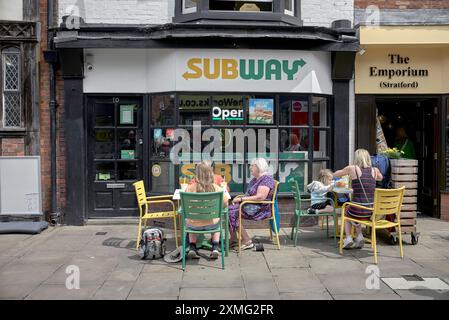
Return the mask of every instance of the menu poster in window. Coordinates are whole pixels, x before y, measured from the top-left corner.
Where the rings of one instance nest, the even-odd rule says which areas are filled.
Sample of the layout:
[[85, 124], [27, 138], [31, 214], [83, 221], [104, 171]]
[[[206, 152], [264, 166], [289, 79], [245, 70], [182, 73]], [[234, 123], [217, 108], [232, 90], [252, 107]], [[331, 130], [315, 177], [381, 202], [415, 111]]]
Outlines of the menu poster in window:
[[249, 99], [249, 124], [273, 124], [274, 103], [274, 99]]
[[120, 124], [134, 124], [134, 105], [120, 105]]

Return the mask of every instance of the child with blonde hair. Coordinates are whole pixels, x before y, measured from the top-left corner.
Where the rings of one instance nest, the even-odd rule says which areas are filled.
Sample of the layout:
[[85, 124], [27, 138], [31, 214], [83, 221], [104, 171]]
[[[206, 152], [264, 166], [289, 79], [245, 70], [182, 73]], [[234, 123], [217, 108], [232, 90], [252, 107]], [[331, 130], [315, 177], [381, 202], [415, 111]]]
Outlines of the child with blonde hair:
[[325, 198], [332, 198], [331, 192], [334, 186], [333, 175], [332, 171], [327, 169], [322, 169], [319, 173], [317, 180], [311, 183], [306, 187], [311, 194], [311, 206], [308, 210], [308, 214], [332, 213], [334, 209], [332, 200]]

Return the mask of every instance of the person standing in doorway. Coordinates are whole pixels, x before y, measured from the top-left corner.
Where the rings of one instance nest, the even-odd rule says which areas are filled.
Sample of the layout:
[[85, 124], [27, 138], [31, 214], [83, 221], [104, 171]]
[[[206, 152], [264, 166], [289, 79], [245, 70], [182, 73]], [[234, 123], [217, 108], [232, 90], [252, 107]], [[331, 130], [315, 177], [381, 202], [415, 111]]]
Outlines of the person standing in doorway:
[[413, 141], [409, 138], [407, 134], [405, 129], [403, 127], [399, 127], [396, 131], [395, 144], [395, 148], [403, 152], [402, 157], [408, 159], [416, 159], [415, 149]]

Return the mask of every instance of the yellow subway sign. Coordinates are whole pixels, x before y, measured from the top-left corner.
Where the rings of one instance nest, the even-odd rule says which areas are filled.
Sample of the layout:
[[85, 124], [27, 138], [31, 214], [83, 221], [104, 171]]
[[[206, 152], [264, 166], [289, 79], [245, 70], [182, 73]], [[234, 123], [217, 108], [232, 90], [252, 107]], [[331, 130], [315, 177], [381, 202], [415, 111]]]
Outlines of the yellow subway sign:
[[296, 75], [302, 67], [306, 66], [306, 62], [302, 59], [296, 60], [286, 60], [270, 59], [266, 60], [262, 59], [242, 59], [216, 58], [212, 59], [208, 58], [192, 58], [187, 61], [187, 71], [182, 75], [185, 80], [205, 78], [211, 80], [219, 79], [224, 80], [240, 79], [245, 80], [281, 80], [286, 77], [289, 80], [294, 80]]

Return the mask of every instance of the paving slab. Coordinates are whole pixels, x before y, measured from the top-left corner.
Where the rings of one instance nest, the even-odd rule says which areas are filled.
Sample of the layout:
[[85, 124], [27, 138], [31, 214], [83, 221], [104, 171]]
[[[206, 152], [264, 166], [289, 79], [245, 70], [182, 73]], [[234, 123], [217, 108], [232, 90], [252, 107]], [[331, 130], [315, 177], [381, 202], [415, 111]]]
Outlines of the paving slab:
[[55, 264], [51, 265], [31, 264], [23, 264], [15, 262], [9, 264], [0, 270], [0, 285], [13, 285], [38, 284], [43, 282], [53, 274], [55, 273], [60, 266]]
[[308, 268], [309, 264], [306, 258], [297, 250], [282, 250], [278, 251], [267, 251], [263, 253], [266, 260], [270, 269], [283, 268]]
[[253, 300], [280, 299], [279, 292], [272, 274], [268, 272], [264, 272], [252, 271], [248, 269], [242, 271], [242, 275], [247, 298], [248, 299]]
[[325, 291], [325, 288], [318, 277], [309, 269], [300, 269], [293, 268], [289, 269], [281, 269], [273, 270], [273, 277], [280, 293], [301, 293], [308, 292], [312, 293], [321, 292]]
[[138, 298], [142, 296], [154, 296], [175, 297], [179, 296], [179, 292], [181, 284], [182, 277], [183, 277], [182, 273], [166, 273], [162, 276], [156, 276], [150, 273], [141, 273], [139, 277], [136, 281], [130, 293], [128, 298], [131, 299]]
[[243, 279], [239, 269], [231, 270], [233, 269], [227, 269], [223, 270], [221, 269], [199, 268], [187, 268], [185, 273], [184, 273], [181, 285], [182, 288], [222, 288], [243, 287]]
[[345, 259], [341, 259], [323, 258], [312, 258], [308, 260], [311, 268], [315, 274], [332, 274], [344, 272], [351, 274], [364, 274], [366, 267], [364, 267], [362, 263], [356, 259], [349, 256]]

